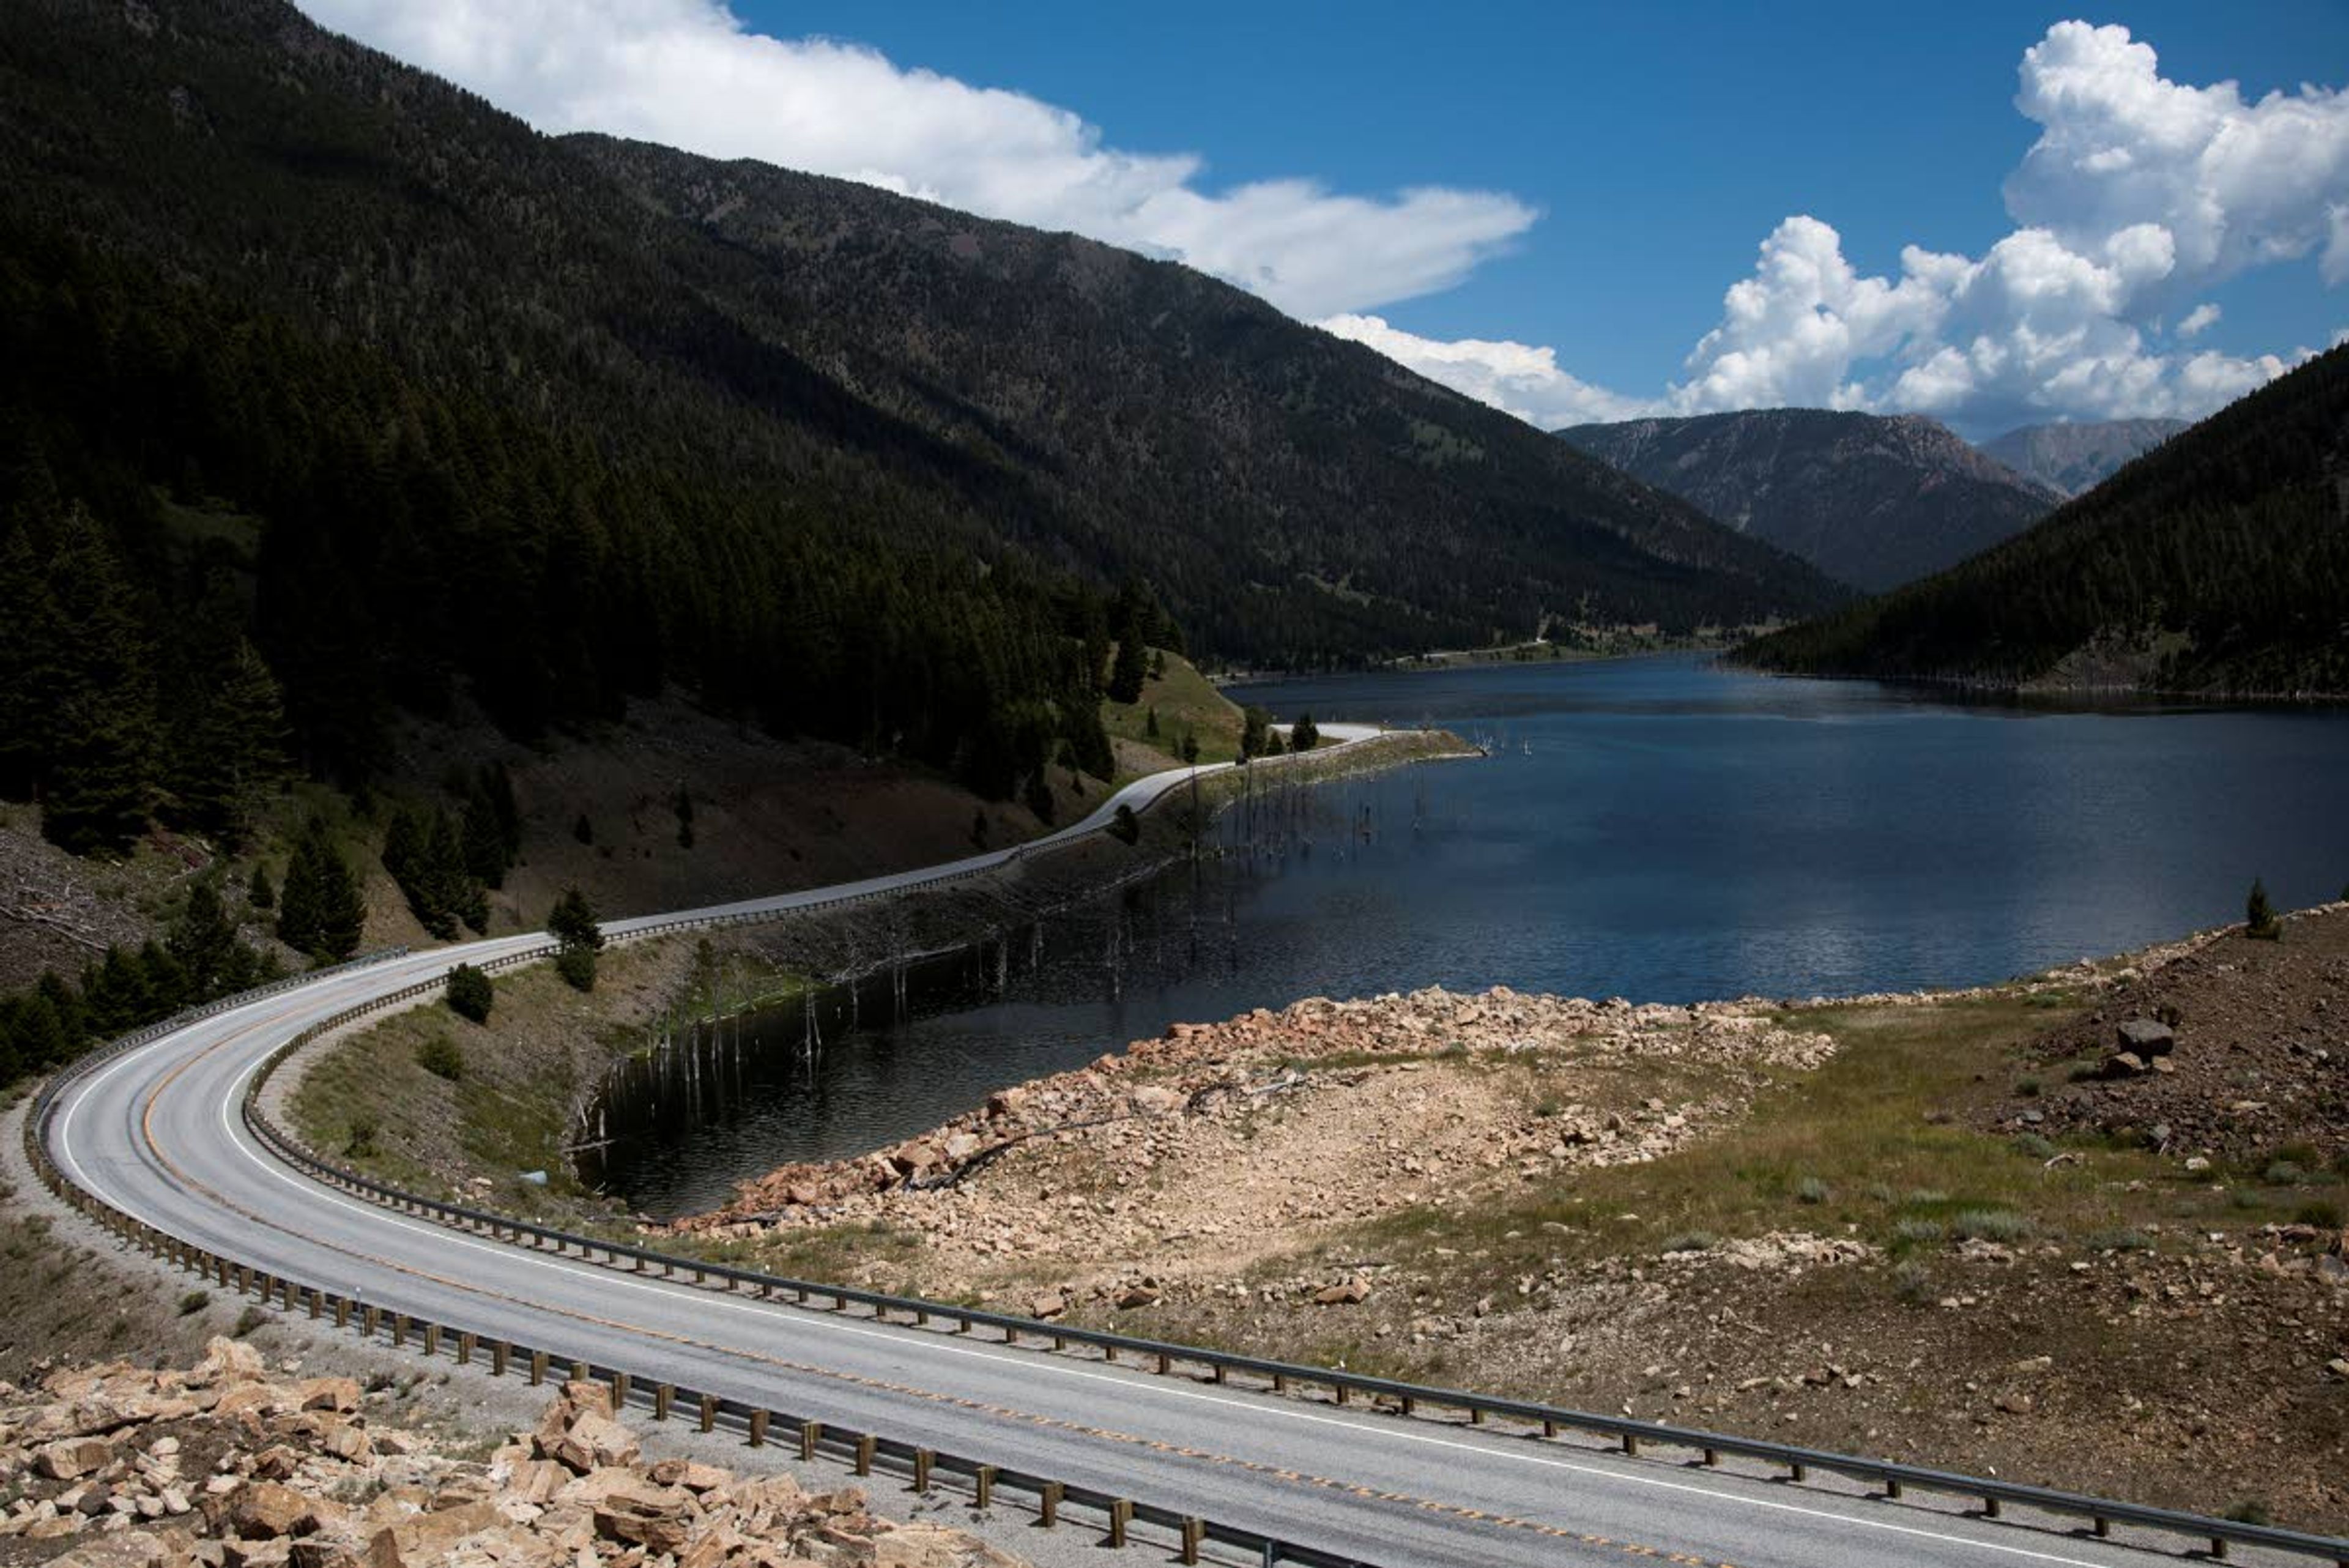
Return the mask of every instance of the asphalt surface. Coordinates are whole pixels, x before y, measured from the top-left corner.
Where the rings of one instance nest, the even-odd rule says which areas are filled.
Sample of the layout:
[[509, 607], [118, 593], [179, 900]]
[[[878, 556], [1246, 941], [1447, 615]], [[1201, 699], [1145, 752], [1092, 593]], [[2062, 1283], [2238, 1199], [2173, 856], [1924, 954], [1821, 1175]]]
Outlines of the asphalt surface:
[[[160, 1230], [301, 1282], [396, 1311], [743, 1400], [1147, 1501], [1381, 1564], [1615, 1563], [1637, 1558], [1756, 1567], [1870, 1565], [2127, 1564], [2178, 1558], [2079, 1534], [2072, 1521], [1991, 1521], [1958, 1513], [1956, 1502], [1889, 1503], [1833, 1490], [1601, 1452], [1588, 1444], [1397, 1417], [1131, 1370], [1081, 1357], [771, 1303], [490, 1241], [378, 1207], [296, 1174], [258, 1146], [239, 1112], [245, 1085], [274, 1046], [318, 1018], [445, 971], [541, 944], [534, 934], [434, 950], [318, 980], [185, 1027], [103, 1066], [68, 1087], [49, 1123], [50, 1153], [69, 1180]], [[845, 892], [887, 892], [937, 873], [911, 874], [707, 913], [813, 904]], [[1119, 800], [1138, 806], [1179, 781], [1159, 777], [1128, 788], [1071, 834], [1104, 822]], [[940, 869], [947, 875], [1007, 857], [999, 853]], [[615, 936], [657, 921], [610, 921]]]

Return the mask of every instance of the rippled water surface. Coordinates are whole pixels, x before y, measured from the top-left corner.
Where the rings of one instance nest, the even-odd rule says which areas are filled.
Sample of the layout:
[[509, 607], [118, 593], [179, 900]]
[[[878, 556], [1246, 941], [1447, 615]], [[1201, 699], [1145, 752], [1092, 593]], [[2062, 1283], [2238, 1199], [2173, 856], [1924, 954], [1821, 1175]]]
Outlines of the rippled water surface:
[[[836, 1157], [889, 1142], [980, 1102], [991, 1086], [1076, 1064], [1175, 1020], [1209, 1020], [1305, 996], [1491, 985], [1647, 1001], [1860, 992], [1984, 982], [2237, 918], [2254, 874], [2285, 908], [2338, 896], [2349, 877], [2349, 717], [2338, 711], [2153, 709], [2085, 711], [1950, 702], [1875, 685], [1764, 680], [1681, 659], [1337, 678], [1251, 688], [1241, 695], [1282, 715], [1435, 723], [1490, 743], [1492, 755], [1335, 784], [1255, 813], [1254, 847], [1118, 894], [914, 974], [902, 1020], [888, 982], [841, 998], [819, 1009], [816, 1051], [796, 1010], [764, 1018], [717, 1048], [671, 1052], [613, 1086], [603, 1177], [651, 1212], [672, 1213], [722, 1200], [737, 1179], [790, 1159]], [[1237, 843], [1250, 819], [1235, 813], [1218, 829]]]

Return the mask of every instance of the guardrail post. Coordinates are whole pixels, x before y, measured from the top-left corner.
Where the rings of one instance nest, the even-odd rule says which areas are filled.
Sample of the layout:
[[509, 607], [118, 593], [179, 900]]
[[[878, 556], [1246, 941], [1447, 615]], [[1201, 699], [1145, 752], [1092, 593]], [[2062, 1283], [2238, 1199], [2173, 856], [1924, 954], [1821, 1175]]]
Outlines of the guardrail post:
[[1200, 1553], [1205, 1535], [1204, 1521], [1195, 1517], [1185, 1519], [1182, 1522], [1178, 1561], [1185, 1564], [1197, 1564], [1200, 1561]]
[[853, 1473], [860, 1477], [871, 1476], [877, 1444], [875, 1438], [870, 1434], [863, 1434], [856, 1438]]
[[917, 1493], [926, 1494], [931, 1489], [931, 1470], [935, 1456], [929, 1449], [916, 1449], [914, 1458], [913, 1490]]
[[1640, 1451], [1640, 1440], [1637, 1435], [1627, 1432], [1621, 1436], [1621, 1450], [1627, 1456], [1637, 1457]]
[[375, 1306], [367, 1306], [363, 1312], [363, 1334], [369, 1339], [373, 1339], [378, 1332], [381, 1323], [381, 1309]]
[[536, 1386], [543, 1384], [549, 1363], [549, 1356], [544, 1351], [534, 1351], [531, 1354], [529, 1380], [530, 1386]]
[[459, 1334], [456, 1351], [457, 1364], [461, 1366], [471, 1365], [478, 1336], [469, 1331]]
[[319, 1319], [321, 1313], [321, 1293], [315, 1288], [307, 1288], [305, 1293], [307, 1299], [308, 1316], [314, 1321]]
[[1049, 1528], [1057, 1526], [1059, 1510], [1065, 1490], [1063, 1483], [1056, 1481], [1044, 1481], [1039, 1487], [1040, 1525]]
[[1284, 1374], [1277, 1373], [1272, 1375], [1271, 1385], [1273, 1394], [1285, 1394], [1287, 1390], [1287, 1379]]
[[347, 1299], [338, 1296], [334, 1300], [334, 1313], [335, 1325], [337, 1330], [347, 1330], [349, 1324], [349, 1312], [350, 1304]]
[[762, 1448], [765, 1444], [770, 1417], [765, 1409], [755, 1409], [750, 1412], [749, 1419], [749, 1445], [753, 1448]]
[[1899, 1501], [1903, 1494], [1903, 1484], [1898, 1478], [1888, 1478], [1885, 1483], [1885, 1498], [1889, 1501]]
[[2209, 1555], [2213, 1560], [2225, 1561], [2228, 1557], [2229, 1543], [2224, 1538], [2213, 1537], [2210, 1542]]
[[2098, 1538], [2106, 1538], [2110, 1535], [2110, 1520], [2102, 1516], [2095, 1516], [2092, 1520], [2092, 1533]]
[[[1719, 1463], [1719, 1451], [1716, 1448], [1708, 1446], [1702, 1451], [1702, 1463], [1708, 1467], [1717, 1467]], [[1898, 1483], [1894, 1482], [1894, 1490], [1889, 1494], [1898, 1497]], [[1554, 1426], [1554, 1423], [1546, 1423], [1546, 1426]]]
[[1129, 1500], [1118, 1499], [1110, 1502], [1107, 1545], [1113, 1548], [1122, 1548], [1127, 1544], [1127, 1534], [1133, 1513], [1133, 1504]]
[[1335, 1396], [1335, 1403], [1341, 1407], [1350, 1404], [1350, 1388], [1343, 1383], [1332, 1384]]
[[392, 1316], [392, 1344], [395, 1348], [404, 1348], [409, 1321], [408, 1315], [403, 1313], [395, 1313]]
[[569, 1380], [576, 1382], [585, 1382], [590, 1380], [591, 1370], [587, 1363], [584, 1361], [574, 1360], [572, 1364]]
[[624, 1412], [627, 1404], [631, 1385], [630, 1376], [623, 1371], [615, 1371], [611, 1377], [612, 1399], [616, 1414]]
[[811, 1462], [815, 1459], [822, 1434], [822, 1422], [802, 1420], [800, 1424], [800, 1456], [802, 1462]]
[[1792, 1481], [1798, 1483], [1804, 1482], [1806, 1479], [1806, 1466], [1799, 1461], [1789, 1461], [1788, 1466], [1789, 1477]]
[[1485, 1424], [1486, 1419], [1486, 1410], [1481, 1406], [1470, 1406], [1469, 1410], [1469, 1418], [1472, 1425], [1480, 1426]]
[[500, 1339], [492, 1342], [491, 1348], [492, 1376], [502, 1377], [506, 1374], [510, 1350], [509, 1343]]
[[996, 1467], [988, 1465], [976, 1466], [974, 1473], [974, 1508], [985, 1510], [991, 1506], [994, 1485], [998, 1472]]
[[708, 1393], [699, 1397], [698, 1417], [698, 1430], [707, 1433], [714, 1428], [717, 1404], [716, 1398]]
[[654, 1420], [665, 1422], [669, 1418], [674, 1392], [673, 1385], [663, 1383], [656, 1386], [654, 1393]]
[[2000, 1500], [1994, 1497], [1984, 1497], [1983, 1501], [1983, 1516], [1987, 1519], [1999, 1519], [2002, 1513]]

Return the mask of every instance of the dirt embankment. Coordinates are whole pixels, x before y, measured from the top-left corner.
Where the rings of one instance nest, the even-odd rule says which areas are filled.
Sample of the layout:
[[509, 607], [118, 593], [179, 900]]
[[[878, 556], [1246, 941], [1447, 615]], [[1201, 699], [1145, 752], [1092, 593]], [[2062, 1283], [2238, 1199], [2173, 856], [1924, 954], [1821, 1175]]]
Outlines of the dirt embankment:
[[958, 1530], [874, 1518], [862, 1487], [810, 1492], [789, 1474], [743, 1475], [682, 1457], [647, 1462], [636, 1434], [617, 1420], [602, 1385], [568, 1384], [527, 1432], [512, 1433], [484, 1459], [450, 1451], [435, 1432], [403, 1429], [382, 1419], [382, 1393], [352, 1377], [276, 1376], [252, 1345], [222, 1336], [190, 1369], [144, 1369], [121, 1361], [50, 1370], [34, 1390], [0, 1383], [0, 1484], [9, 1495], [0, 1517], [0, 1563], [55, 1562], [61, 1568], [172, 1568], [297, 1563], [305, 1568], [417, 1568], [450, 1563], [690, 1563], [697, 1568], [792, 1568], [884, 1563], [904, 1568], [1018, 1568], [1018, 1560]]
[[[1674, 1010], [1494, 992], [1309, 1002], [1143, 1043], [1078, 1072], [1005, 1089], [983, 1110], [862, 1159], [773, 1171], [725, 1210], [680, 1223], [663, 1242], [795, 1272], [1272, 1355], [2332, 1531], [2349, 1524], [2349, 1239], [2340, 1094], [2349, 1079], [2348, 908], [2292, 919], [2279, 945], [2220, 932], [1997, 988], [1784, 1006], [1754, 1001]], [[2050, 1063], [2102, 1063], [2123, 1020], [2172, 1016], [2174, 1070], [2054, 1086]]]
[[[1555, 1179], [1577, 1168], [1652, 1159], [1742, 1111], [1772, 1070], [1816, 1067], [1834, 1048], [1825, 1036], [1787, 1032], [1744, 1003], [1661, 1008], [1519, 995], [1504, 988], [1471, 997], [1433, 990], [1359, 1002], [1311, 999], [1213, 1026], [1182, 1026], [1079, 1070], [997, 1092], [983, 1109], [857, 1161], [786, 1167], [748, 1185], [735, 1206], [681, 1223], [683, 1232], [746, 1241], [775, 1228], [817, 1230], [846, 1224], [915, 1228], [928, 1240], [924, 1271], [967, 1282], [1048, 1267], [1067, 1272], [1071, 1290], [1113, 1295], [1215, 1285], [1249, 1259], [1296, 1248], [1312, 1231], [1420, 1206], [1469, 1202], [1479, 1188]], [[1309, 1294], [1331, 1282], [1317, 1277], [1295, 1282], [1293, 1293]], [[1022, 1305], [1050, 1308], [1064, 1293], [1058, 1286]], [[1149, 1285], [1133, 1276], [1145, 1259]]]

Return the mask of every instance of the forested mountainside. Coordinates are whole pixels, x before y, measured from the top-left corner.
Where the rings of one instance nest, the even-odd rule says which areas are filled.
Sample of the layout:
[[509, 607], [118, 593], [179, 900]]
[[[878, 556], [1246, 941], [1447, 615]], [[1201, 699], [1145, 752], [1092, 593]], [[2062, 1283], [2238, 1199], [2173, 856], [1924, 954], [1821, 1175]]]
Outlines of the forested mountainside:
[[2187, 421], [2168, 419], [2144, 419], [2103, 421], [2063, 422], [2020, 427], [1981, 445], [1981, 450], [1994, 460], [2070, 497], [2085, 493], [2145, 452], [2189, 427]]
[[[31, 0], [0, 19], [0, 164], [7, 176], [5, 398], [16, 439], [5, 494], [20, 561], [54, 562], [70, 541], [136, 630], [121, 670], [68, 670], [84, 689], [121, 689], [108, 720], [142, 729], [153, 788], [162, 727], [121, 713], [172, 711], [176, 637], [228, 623], [215, 662], [252, 655], [281, 693], [293, 752], [314, 768], [359, 772], [392, 704], [429, 711], [463, 683], [514, 731], [598, 712], [670, 680], [771, 724], [936, 763], [999, 794], [1060, 737], [1094, 752], [1088, 671], [1107, 583], [1145, 578], [1207, 649], [1236, 659], [1316, 663], [1532, 629], [1545, 610], [1685, 626], [1823, 607], [1834, 591], [1810, 572], [1479, 407], [1182, 268], [957, 215], [852, 185], [653, 153], [608, 144], [545, 139], [466, 93], [322, 31], [275, 0], [138, 4]], [[737, 182], [736, 232], [665, 204], [663, 180]], [[47, 580], [67, 637], [93, 611]], [[74, 664], [23, 639], [0, 658]], [[53, 772], [67, 740], [36, 740]]]
[[1564, 441], [1649, 483], [1684, 497], [1729, 525], [1798, 556], [1841, 581], [1878, 592], [1954, 563], [2023, 529], [2059, 502], [2059, 493], [1982, 455], [1939, 422], [1920, 417], [1784, 409], [1578, 426], [1557, 432]]
[[2007, 687], [2111, 687], [2220, 695], [2349, 694], [2349, 348], [2335, 348], [2176, 436], [2023, 535], [1946, 573], [1750, 644], [1739, 657], [1760, 669], [1822, 674], [1962, 680]]

